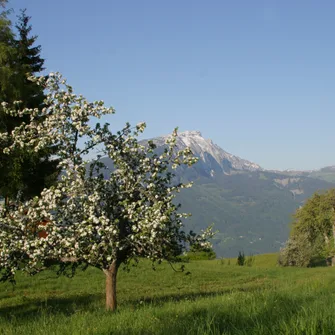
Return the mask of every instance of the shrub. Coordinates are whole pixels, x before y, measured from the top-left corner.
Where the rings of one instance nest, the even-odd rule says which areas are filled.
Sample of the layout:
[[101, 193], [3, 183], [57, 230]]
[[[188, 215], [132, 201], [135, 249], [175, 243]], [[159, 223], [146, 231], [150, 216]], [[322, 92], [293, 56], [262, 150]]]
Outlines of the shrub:
[[245, 265], [251, 267], [254, 263], [255, 259], [254, 255], [250, 254], [247, 258], [246, 256]]
[[225, 265], [225, 258], [223, 257], [220, 258], [220, 263], [221, 265]]
[[284, 266], [293, 266], [306, 267], [310, 265], [311, 260], [313, 256], [313, 249], [311, 244], [306, 234], [302, 234], [300, 235], [296, 235], [291, 237], [287, 242], [284, 248], [281, 249], [278, 260], [279, 265]]
[[210, 251], [192, 251], [187, 254], [187, 258], [190, 260], [212, 260], [216, 258], [216, 255], [214, 251], [212, 250], [208, 250]]
[[245, 255], [243, 251], [242, 252], [240, 251], [237, 258], [237, 265], [242, 266], [245, 264]]

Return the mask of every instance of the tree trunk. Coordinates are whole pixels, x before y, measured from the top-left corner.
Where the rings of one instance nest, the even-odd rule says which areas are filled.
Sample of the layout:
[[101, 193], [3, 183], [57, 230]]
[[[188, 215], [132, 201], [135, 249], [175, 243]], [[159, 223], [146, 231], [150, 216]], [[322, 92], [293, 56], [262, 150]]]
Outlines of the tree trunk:
[[119, 265], [117, 261], [113, 261], [109, 268], [103, 270], [106, 276], [106, 310], [113, 311], [115, 311], [117, 307], [116, 289], [117, 279], [117, 274], [119, 266]]

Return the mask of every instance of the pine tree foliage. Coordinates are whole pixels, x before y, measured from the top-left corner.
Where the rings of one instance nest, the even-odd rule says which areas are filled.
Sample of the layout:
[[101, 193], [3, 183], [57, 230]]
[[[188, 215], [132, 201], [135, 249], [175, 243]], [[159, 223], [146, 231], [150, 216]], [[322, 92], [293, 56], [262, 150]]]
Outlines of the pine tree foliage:
[[0, 10], [3, 9], [0, 13], [0, 98], [4, 99], [8, 99], [8, 92], [13, 91], [11, 80], [13, 71], [12, 72], [11, 61], [13, 56], [14, 50], [14, 35], [12, 30], [11, 21], [7, 18], [10, 11], [5, 9], [6, 1], [1, 2]]
[[[7, 101], [14, 109], [15, 101], [20, 101], [20, 108], [35, 108], [42, 109], [44, 106], [44, 88], [29, 80], [28, 77], [32, 75], [37, 75], [43, 70], [44, 60], [40, 57], [41, 46], [36, 46], [37, 36], [31, 36], [32, 28], [30, 24], [30, 18], [23, 9], [16, 24], [17, 34], [15, 38], [10, 23], [7, 19], [6, 12], [3, 15], [3, 25], [9, 37], [3, 41], [3, 50], [10, 50], [6, 56], [0, 59], [1, 63], [1, 68], [5, 68], [7, 72], [2, 75], [7, 78], [1, 86], [0, 101]], [[0, 194], [7, 199], [16, 199], [19, 194], [23, 199], [27, 199], [41, 192], [44, 187], [49, 185], [55, 181], [59, 172], [56, 167], [58, 163], [51, 158], [57, 149], [53, 146], [51, 146], [38, 153], [28, 153], [21, 148], [17, 148], [15, 152], [11, 156], [0, 154]], [[5, 114], [0, 108], [0, 130], [9, 133], [23, 122], [29, 122], [29, 114], [20, 119], [16, 116]]]

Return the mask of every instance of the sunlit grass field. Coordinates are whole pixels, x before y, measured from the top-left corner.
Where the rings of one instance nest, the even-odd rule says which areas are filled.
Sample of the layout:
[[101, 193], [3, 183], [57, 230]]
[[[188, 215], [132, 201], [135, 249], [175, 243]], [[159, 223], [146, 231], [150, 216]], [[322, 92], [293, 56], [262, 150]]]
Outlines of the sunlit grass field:
[[252, 266], [237, 266], [235, 259], [229, 260], [195, 261], [185, 264], [186, 268], [184, 272], [174, 272], [168, 264], [162, 264], [153, 271], [149, 262], [143, 261], [129, 272], [121, 270], [118, 277], [118, 297], [119, 309], [115, 314], [104, 311], [104, 274], [93, 267], [77, 274], [74, 278], [58, 277], [54, 271], [46, 271], [34, 277], [19, 276], [15, 287], [8, 283], [0, 285], [0, 334], [277, 334], [335, 334], [335, 268], [281, 268], [276, 265], [277, 255], [261, 255], [256, 257]]

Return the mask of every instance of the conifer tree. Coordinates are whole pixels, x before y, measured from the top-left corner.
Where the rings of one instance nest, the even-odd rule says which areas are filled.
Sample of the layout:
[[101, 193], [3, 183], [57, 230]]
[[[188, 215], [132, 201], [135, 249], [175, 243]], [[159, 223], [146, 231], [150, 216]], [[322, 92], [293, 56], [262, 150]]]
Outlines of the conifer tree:
[[41, 46], [36, 44], [37, 39], [36, 35], [31, 36], [32, 27], [30, 24], [31, 17], [26, 15], [26, 10], [24, 9], [18, 17], [18, 21], [15, 27], [16, 27], [18, 34], [18, 38], [15, 42], [17, 75], [20, 77], [19, 83], [21, 87], [19, 87], [19, 97], [22, 102], [21, 107], [26, 108], [38, 108], [42, 107], [45, 96], [42, 88], [27, 78], [27, 76], [36, 75], [40, 73], [44, 70], [44, 59], [42, 59], [40, 55], [41, 51]]
[[2, 8], [0, 15], [0, 97], [4, 99], [6, 98], [5, 93], [10, 91], [10, 80], [13, 69], [10, 65], [10, 61], [13, 55], [14, 49], [13, 47], [14, 43], [14, 34], [13, 34], [10, 20], [8, 18], [9, 10], [5, 10], [6, 0], [0, 0], [0, 9]]
[[[40, 57], [41, 48], [40, 44], [36, 46], [37, 36], [31, 36], [31, 32], [30, 17], [26, 15], [26, 10], [22, 10], [17, 22], [15, 26], [17, 30], [17, 37], [9, 39], [5, 43], [11, 51], [7, 61], [7, 67], [10, 72], [8, 83], [3, 89], [0, 98], [1, 101], [6, 101], [13, 105], [15, 101], [21, 101], [20, 108], [36, 108], [40, 110], [44, 107], [43, 102], [45, 98], [43, 87], [37, 85], [28, 79], [29, 76], [40, 74], [43, 70], [44, 60]], [[0, 165], [0, 195], [4, 196], [7, 204], [9, 199], [15, 199], [19, 193], [24, 200], [40, 193], [43, 188], [54, 182], [58, 175], [57, 162], [51, 159], [52, 156], [55, 152], [56, 148], [50, 147], [38, 153], [28, 153], [23, 150], [18, 148], [14, 154], [10, 157], [1, 154]], [[29, 121], [29, 115], [22, 117], [7, 115], [0, 112], [1, 130], [9, 133], [23, 121]], [[10, 25], [8, 25], [11, 37], [13, 34]], [[1, 68], [6, 64], [2, 63]]]
[[[14, 94], [13, 78], [14, 76], [13, 62], [15, 50], [14, 45], [14, 34], [12, 30], [11, 22], [8, 18], [9, 10], [6, 10], [7, 0], [1, 0], [0, 5], [2, 9], [0, 16], [0, 101], [9, 101], [13, 98]], [[2, 149], [7, 143], [2, 142], [0, 145], [0, 196], [4, 196], [6, 200], [7, 205], [10, 193], [10, 188], [8, 180], [10, 179], [13, 189], [18, 183], [18, 178], [16, 178], [14, 173], [11, 177], [8, 168], [11, 164], [13, 168], [15, 165], [14, 155], [10, 158], [3, 154]], [[0, 105], [0, 131], [8, 131], [8, 124], [9, 118], [3, 111]], [[10, 171], [14, 172], [15, 168]]]

